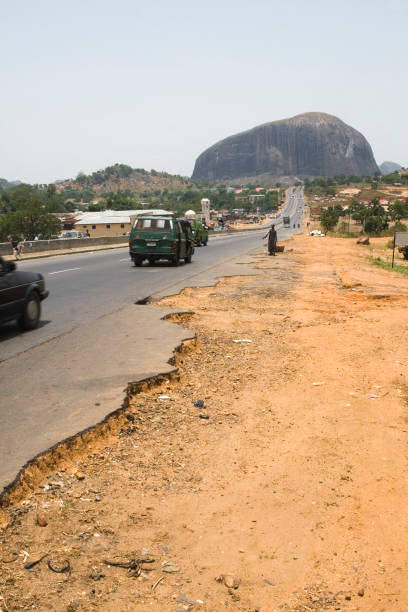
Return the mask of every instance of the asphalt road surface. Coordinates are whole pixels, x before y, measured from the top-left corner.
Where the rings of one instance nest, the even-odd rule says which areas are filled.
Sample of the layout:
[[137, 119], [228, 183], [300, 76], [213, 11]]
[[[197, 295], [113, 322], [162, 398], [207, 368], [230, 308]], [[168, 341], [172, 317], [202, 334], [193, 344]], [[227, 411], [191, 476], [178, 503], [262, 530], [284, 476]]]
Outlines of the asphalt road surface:
[[262, 233], [257, 231], [249, 234], [233, 234], [210, 239], [208, 246], [196, 248], [192, 263], [174, 267], [163, 261], [151, 266], [145, 264], [140, 268], [136, 268], [130, 260], [127, 248], [92, 252], [19, 262], [18, 268], [24, 270], [32, 270], [43, 273], [50, 295], [42, 304], [43, 312], [40, 327], [29, 333], [21, 333], [13, 322], [0, 328], [0, 357], [1, 361], [69, 331], [78, 326], [112, 312], [127, 304], [131, 304], [192, 278], [206, 270], [249, 250], [262, 245]]
[[[14, 323], [0, 327], [0, 493], [27, 461], [60, 441], [99, 422], [107, 414], [120, 407], [127, 382], [171, 370], [167, 362], [173, 350], [189, 334], [182, 328], [160, 320], [163, 313], [152, 307], [133, 307], [135, 303], [151, 295], [176, 292], [186, 286], [195, 286], [224, 274], [237, 273], [231, 262], [257, 248], [267, 248], [262, 238], [267, 231], [263, 230], [219, 236], [210, 239], [208, 246], [196, 249], [192, 263], [174, 267], [164, 262], [152, 266], [134, 267], [130, 260], [127, 248], [62, 256], [19, 262], [18, 268], [42, 272], [50, 295], [43, 304], [42, 322], [37, 330], [22, 334]], [[291, 188], [287, 194], [287, 205], [279, 218], [274, 220], [278, 233], [278, 240], [285, 240], [293, 233], [302, 231], [303, 201], [301, 189]], [[282, 218], [285, 214], [291, 217], [291, 228], [283, 228]], [[254, 273], [250, 267], [246, 273]]]

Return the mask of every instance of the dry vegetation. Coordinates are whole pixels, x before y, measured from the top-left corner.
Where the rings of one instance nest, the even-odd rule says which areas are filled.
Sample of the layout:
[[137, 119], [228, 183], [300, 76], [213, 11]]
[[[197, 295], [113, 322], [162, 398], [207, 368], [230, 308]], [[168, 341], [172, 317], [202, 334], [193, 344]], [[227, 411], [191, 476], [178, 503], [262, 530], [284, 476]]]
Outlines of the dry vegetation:
[[[408, 428], [407, 395], [408, 350], [405, 336], [408, 325], [408, 278], [369, 265], [365, 249], [347, 240], [304, 237], [292, 241], [293, 250], [275, 258], [260, 254], [253, 259], [259, 276], [223, 280], [216, 288], [183, 291], [181, 295], [164, 300], [164, 304], [196, 312], [183, 321], [198, 337], [178, 358], [180, 377], [136, 394], [115, 428], [94, 436], [85, 449], [57, 458], [54, 467], [38, 473], [30, 491], [4, 511], [6, 526], [0, 536], [0, 607], [5, 611], [44, 610], [120, 612], [138, 610], [276, 611], [359, 610], [378, 612], [399, 612], [408, 609], [405, 514], [408, 498], [406, 480]], [[70, 571], [56, 573], [47, 566], [62, 569], [68, 559]], [[130, 568], [115, 566], [114, 562], [134, 561]], [[23, 565], [49, 555], [29, 570]], [[136, 563], [137, 558], [155, 562]]]

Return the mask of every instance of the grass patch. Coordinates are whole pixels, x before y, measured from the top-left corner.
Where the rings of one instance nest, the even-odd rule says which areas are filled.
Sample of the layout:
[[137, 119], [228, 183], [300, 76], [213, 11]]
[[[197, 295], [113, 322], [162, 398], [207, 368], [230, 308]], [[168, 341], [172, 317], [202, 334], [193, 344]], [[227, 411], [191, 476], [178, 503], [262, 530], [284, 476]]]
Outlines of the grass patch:
[[343, 231], [339, 231], [335, 230], [336, 231], [332, 231], [328, 232], [328, 235], [339, 238], [355, 239], [359, 238], [361, 234], [359, 233]]
[[371, 264], [379, 267], [383, 269], [390, 270], [406, 275], [408, 275], [408, 266], [404, 266], [399, 264], [394, 263], [394, 267], [392, 269], [392, 263], [388, 261], [385, 261], [379, 257], [374, 257], [376, 258], [369, 258]]
[[386, 251], [391, 249], [392, 251], [393, 245], [391, 240], [391, 246], [388, 241], [387, 244], [372, 244], [368, 245], [371, 249], [376, 250]]

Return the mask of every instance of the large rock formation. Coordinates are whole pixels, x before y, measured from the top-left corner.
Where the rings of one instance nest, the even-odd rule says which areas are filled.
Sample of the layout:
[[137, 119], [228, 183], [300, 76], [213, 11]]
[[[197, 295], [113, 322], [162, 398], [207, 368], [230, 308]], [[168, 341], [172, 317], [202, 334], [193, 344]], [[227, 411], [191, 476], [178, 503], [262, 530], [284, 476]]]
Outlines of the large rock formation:
[[390, 161], [386, 161], [379, 165], [380, 170], [383, 175], [390, 174], [397, 171], [402, 169], [401, 165], [395, 162]]
[[279, 179], [330, 177], [340, 174], [364, 176], [371, 175], [379, 171], [369, 144], [363, 135], [334, 116], [322, 113], [305, 113], [291, 118], [264, 124], [247, 131], [231, 136], [210, 147], [197, 158], [192, 179], [233, 180], [241, 182], [250, 182], [256, 178], [257, 182], [268, 182]]

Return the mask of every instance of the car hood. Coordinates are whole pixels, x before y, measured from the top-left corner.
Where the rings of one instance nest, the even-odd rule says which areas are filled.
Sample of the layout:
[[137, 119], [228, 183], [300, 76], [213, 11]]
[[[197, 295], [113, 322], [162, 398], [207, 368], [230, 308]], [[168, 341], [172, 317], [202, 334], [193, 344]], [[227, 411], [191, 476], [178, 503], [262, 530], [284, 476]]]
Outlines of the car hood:
[[43, 279], [42, 275], [38, 273], [30, 271], [15, 270], [7, 274], [9, 278], [13, 283], [20, 284], [25, 284], [29, 283], [36, 282]]

